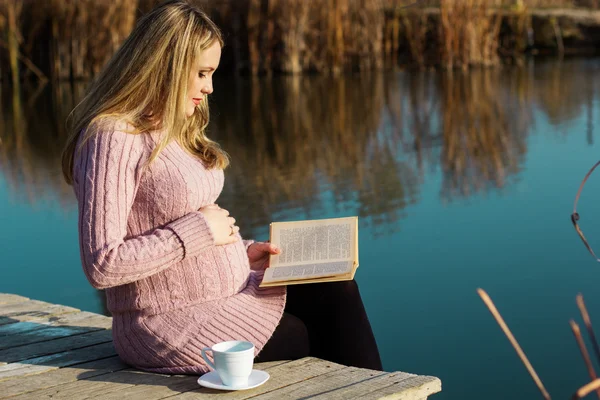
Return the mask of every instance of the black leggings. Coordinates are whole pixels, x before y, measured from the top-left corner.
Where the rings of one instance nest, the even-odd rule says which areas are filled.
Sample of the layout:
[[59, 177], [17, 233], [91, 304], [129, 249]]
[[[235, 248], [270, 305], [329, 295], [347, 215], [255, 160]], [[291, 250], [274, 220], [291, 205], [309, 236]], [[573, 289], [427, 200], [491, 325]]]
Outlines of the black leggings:
[[287, 287], [288, 294], [283, 316], [273, 335], [256, 358], [256, 362], [299, 359], [308, 356], [312, 356], [344, 365], [379, 370], [383, 370], [377, 346], [356, 282], [350, 281], [292, 285]]

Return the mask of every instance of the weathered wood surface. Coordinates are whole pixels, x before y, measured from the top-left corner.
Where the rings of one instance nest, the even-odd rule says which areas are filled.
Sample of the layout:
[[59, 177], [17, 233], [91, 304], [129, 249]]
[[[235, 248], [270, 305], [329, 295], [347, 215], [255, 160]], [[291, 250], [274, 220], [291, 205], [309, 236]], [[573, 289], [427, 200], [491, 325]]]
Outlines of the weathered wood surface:
[[62, 399], [77, 400], [97, 398], [111, 400], [158, 400], [167, 398], [175, 400], [196, 399], [208, 400], [217, 398], [228, 400], [253, 398], [262, 400], [307, 398], [316, 399], [389, 399], [420, 400], [441, 391], [441, 382], [437, 377], [415, 375], [402, 372], [389, 373], [345, 366], [314, 358], [256, 364], [256, 368], [268, 371], [271, 377], [264, 385], [251, 390], [225, 392], [203, 388], [197, 384], [197, 376], [151, 374], [134, 369], [123, 363], [116, 354], [111, 339], [111, 318], [63, 306], [32, 300], [19, 296], [0, 293], [0, 399], [22, 400], [29, 399]]

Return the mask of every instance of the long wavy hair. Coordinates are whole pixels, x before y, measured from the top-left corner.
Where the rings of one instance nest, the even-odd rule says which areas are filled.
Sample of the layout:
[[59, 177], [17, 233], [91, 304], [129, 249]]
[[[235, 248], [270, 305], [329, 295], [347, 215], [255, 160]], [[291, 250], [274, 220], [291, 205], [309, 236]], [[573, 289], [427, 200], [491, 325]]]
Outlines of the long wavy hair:
[[[150, 164], [170, 141], [175, 139], [190, 153], [202, 160], [207, 167], [224, 169], [229, 163], [228, 156], [217, 143], [207, 137], [205, 131], [209, 121], [208, 96], [196, 107], [193, 115], [187, 119], [184, 112], [187, 96], [187, 84], [193, 65], [200, 53], [218, 41], [220, 45], [224, 44], [220, 30], [203, 11], [184, 0], [170, 0], [162, 3], [140, 19], [131, 33], [89, 87], [83, 99], [71, 113], [67, 121], [70, 134], [62, 154], [62, 172], [67, 183], [72, 185], [74, 155], [90, 137], [102, 130], [109, 122], [122, 121], [128, 126], [127, 133], [138, 134], [154, 130], [165, 131], [146, 163]], [[77, 148], [78, 137], [84, 131], [81, 145]]]

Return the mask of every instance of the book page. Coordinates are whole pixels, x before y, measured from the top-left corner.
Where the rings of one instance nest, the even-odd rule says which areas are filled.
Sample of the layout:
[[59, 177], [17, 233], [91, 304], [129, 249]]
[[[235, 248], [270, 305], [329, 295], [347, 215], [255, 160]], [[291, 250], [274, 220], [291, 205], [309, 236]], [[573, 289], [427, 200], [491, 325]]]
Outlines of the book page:
[[354, 261], [338, 261], [340, 262], [335, 262], [312, 264], [281, 266], [274, 268], [267, 268], [263, 278], [263, 282], [270, 282], [317, 278], [322, 277], [340, 275], [350, 273], [353, 269]]
[[319, 220], [275, 223], [271, 224], [271, 242], [279, 246], [282, 250], [282, 254], [271, 256], [270, 267], [310, 265], [322, 262], [357, 261], [357, 217], [348, 218], [340, 218]]

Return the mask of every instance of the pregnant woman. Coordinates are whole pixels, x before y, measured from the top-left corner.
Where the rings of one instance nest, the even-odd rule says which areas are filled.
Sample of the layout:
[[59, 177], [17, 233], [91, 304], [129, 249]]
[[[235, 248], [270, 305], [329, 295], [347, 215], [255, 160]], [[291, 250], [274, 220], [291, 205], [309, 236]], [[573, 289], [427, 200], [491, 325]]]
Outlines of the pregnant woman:
[[78, 224], [81, 259], [86, 277], [95, 288], [106, 290], [107, 306], [113, 317], [113, 337], [116, 351], [125, 362], [144, 370], [165, 373], [205, 373], [209, 369], [201, 357], [201, 349], [225, 340], [246, 340], [253, 343], [260, 361], [298, 358], [311, 355], [350, 365], [381, 369], [377, 348], [356, 284], [351, 282], [295, 289], [298, 293], [286, 303], [286, 287], [259, 288], [269, 255], [280, 251], [272, 244], [243, 240], [232, 216], [216, 204], [224, 184], [224, 171], [229, 161], [227, 154], [204, 134], [209, 121], [208, 98], [213, 91], [212, 78], [219, 64], [223, 42], [219, 29], [202, 11], [186, 1], [172, 0], [161, 4], [141, 19], [127, 39], [90, 86], [83, 100], [73, 111], [70, 120], [72, 133], [63, 152], [63, 172], [68, 183], [73, 185], [79, 212]]

